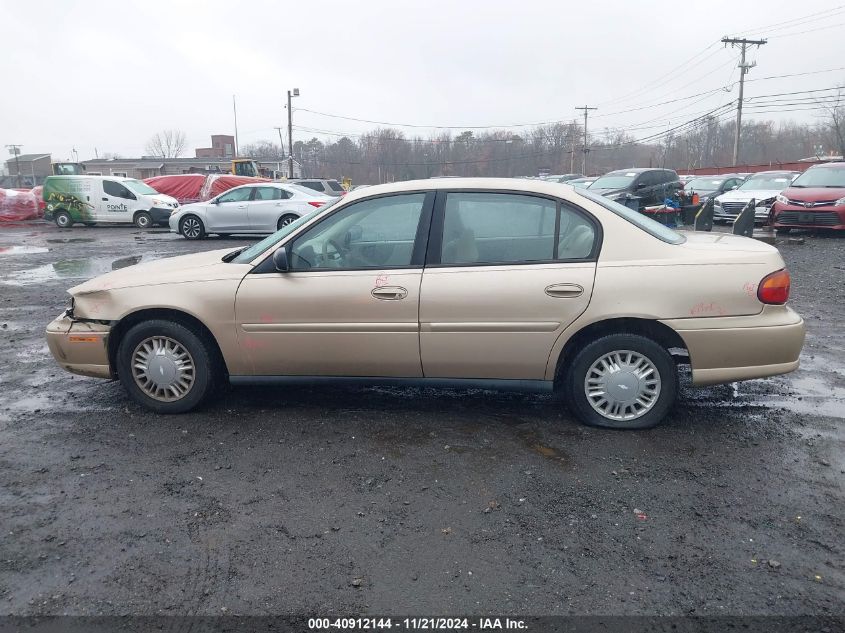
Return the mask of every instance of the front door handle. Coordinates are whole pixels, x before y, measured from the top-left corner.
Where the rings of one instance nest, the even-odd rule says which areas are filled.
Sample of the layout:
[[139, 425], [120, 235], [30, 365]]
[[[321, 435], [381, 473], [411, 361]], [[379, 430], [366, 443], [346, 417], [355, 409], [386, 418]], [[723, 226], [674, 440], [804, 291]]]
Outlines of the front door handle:
[[107, 201], [110, 199], [106, 197], [103, 197], [102, 199], [103, 201]]
[[241, 209], [245, 209], [246, 207], [246, 205], [240, 205], [236, 208]]
[[371, 293], [374, 298], [381, 300], [399, 300], [403, 299], [408, 295], [408, 291], [404, 287], [398, 286], [381, 286], [373, 289]]
[[555, 298], [572, 298], [577, 297], [583, 294], [584, 288], [578, 284], [566, 283], [559, 284], [553, 284], [546, 287], [544, 292], [549, 296]]

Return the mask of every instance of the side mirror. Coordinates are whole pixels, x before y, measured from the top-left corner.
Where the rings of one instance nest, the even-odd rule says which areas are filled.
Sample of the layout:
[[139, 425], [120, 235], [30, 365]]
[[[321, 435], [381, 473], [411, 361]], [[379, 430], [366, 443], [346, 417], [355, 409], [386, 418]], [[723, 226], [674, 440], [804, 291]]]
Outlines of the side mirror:
[[273, 256], [273, 261], [276, 271], [281, 272], [287, 272], [289, 269], [287, 254], [285, 247], [281, 247], [274, 252]]
[[638, 182], [635, 188], [636, 190], [642, 189], [646, 187], [646, 183], [642, 182], [639, 183]]
[[730, 188], [730, 190], [734, 190], [738, 189], [738, 186], [735, 185]]

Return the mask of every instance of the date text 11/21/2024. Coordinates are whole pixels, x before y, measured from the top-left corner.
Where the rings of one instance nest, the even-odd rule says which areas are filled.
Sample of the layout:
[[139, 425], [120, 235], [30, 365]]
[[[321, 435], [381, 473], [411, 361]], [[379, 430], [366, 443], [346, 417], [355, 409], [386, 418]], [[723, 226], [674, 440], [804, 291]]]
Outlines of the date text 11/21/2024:
[[307, 627], [311, 630], [380, 630], [384, 629], [431, 630], [527, 630], [527, 623], [521, 619], [493, 617], [469, 618], [425, 617], [403, 618], [377, 617], [357, 617], [355, 618], [309, 618]]

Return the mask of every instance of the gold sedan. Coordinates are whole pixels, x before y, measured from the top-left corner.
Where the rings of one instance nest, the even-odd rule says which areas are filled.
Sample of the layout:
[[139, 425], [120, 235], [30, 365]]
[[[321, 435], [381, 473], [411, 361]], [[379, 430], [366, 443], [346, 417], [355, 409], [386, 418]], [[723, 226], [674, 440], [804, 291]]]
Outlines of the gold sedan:
[[678, 393], [677, 363], [691, 364], [693, 385], [703, 385], [770, 376], [796, 370], [804, 338], [804, 321], [786, 305], [790, 281], [779, 251], [764, 243], [734, 235], [677, 232], [590, 191], [536, 180], [449, 178], [366, 187], [311, 213], [252, 246], [160, 260], [112, 272], [70, 289], [72, 306], [46, 328], [49, 347], [64, 369], [82, 375], [121, 380], [132, 399], [159, 413], [190, 411], [213, 394], [219, 384], [330, 380], [551, 390], [562, 389], [574, 414], [586, 424], [617, 428], [647, 428], [663, 420]]

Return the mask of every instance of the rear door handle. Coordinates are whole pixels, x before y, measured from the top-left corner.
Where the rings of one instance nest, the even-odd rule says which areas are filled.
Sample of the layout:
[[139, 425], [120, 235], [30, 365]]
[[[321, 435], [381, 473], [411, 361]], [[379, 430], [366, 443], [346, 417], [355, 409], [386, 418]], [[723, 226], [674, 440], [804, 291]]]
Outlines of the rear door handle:
[[399, 300], [403, 299], [407, 296], [408, 292], [404, 287], [398, 286], [383, 286], [372, 289], [371, 293], [374, 298], [381, 300]]
[[246, 207], [246, 205], [240, 205], [236, 208], [241, 209], [245, 209]]
[[582, 295], [584, 291], [583, 287], [577, 284], [567, 283], [563, 283], [559, 284], [553, 284], [546, 287], [544, 292], [549, 296], [555, 298], [574, 298]]

